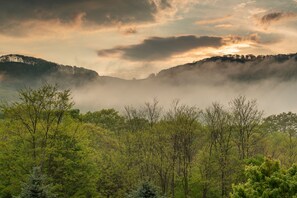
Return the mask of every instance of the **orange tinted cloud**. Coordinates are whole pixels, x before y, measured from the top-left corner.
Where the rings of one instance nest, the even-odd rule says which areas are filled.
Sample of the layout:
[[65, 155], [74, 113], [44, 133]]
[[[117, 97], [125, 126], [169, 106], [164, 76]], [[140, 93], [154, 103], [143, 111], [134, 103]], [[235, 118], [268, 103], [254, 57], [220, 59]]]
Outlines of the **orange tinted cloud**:
[[127, 60], [134, 61], [147, 61], [151, 62], [170, 59], [171, 57], [184, 54], [193, 50], [196, 49], [204, 50], [209, 48], [216, 49], [226, 46], [236, 44], [247, 42], [254, 43], [260, 43], [260, 37], [256, 34], [252, 34], [245, 37], [234, 35], [224, 37], [212, 36], [200, 36], [200, 37], [193, 35], [180, 36], [170, 37], [151, 37], [144, 40], [140, 43], [132, 45], [120, 46], [114, 47], [114, 48], [98, 50], [97, 53], [99, 57], [113, 56]]
[[221, 28], [229, 28], [233, 27], [233, 25], [229, 23], [225, 23], [223, 24], [219, 24], [214, 27]]
[[281, 21], [296, 20], [297, 18], [297, 13], [293, 12], [271, 12], [262, 16], [259, 20], [260, 24], [265, 25], [263, 26], [268, 26], [272, 24], [272, 23], [283, 22]]
[[221, 22], [231, 18], [233, 16], [231, 15], [227, 15], [225, 16], [216, 18], [212, 18], [201, 20], [196, 21], [196, 24], [201, 25], [213, 24]]
[[[137, 24], [145, 24], [154, 23], [176, 13], [179, 7], [184, 7], [181, 5], [187, 5], [193, 0], [186, 0], [181, 3], [180, 1], [176, 0], [96, 0], [82, 0], [61, 1], [57, 0], [45, 1], [34, 1], [30, 3], [20, 0], [11, 0], [0, 5], [0, 34], [4, 34], [10, 36], [26, 36], [31, 34], [35, 34], [37, 30], [49, 29], [49, 25], [56, 24], [53, 28], [58, 27], [62, 27], [69, 28], [74, 26], [83, 29], [90, 29], [94, 28], [98, 29], [102, 29], [106, 27], [110, 27], [129, 26]], [[135, 33], [135, 31], [129, 31], [126, 33]]]

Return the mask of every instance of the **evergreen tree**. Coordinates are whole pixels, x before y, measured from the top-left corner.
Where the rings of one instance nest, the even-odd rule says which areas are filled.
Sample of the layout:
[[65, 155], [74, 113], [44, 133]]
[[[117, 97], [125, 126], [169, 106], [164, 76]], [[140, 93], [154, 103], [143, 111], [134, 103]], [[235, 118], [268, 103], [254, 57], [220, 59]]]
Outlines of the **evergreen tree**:
[[52, 198], [55, 196], [51, 194], [49, 190], [49, 186], [45, 185], [45, 178], [41, 173], [41, 171], [39, 167], [34, 167], [29, 179], [27, 183], [26, 182], [19, 197], [22, 198]]
[[140, 187], [135, 191], [131, 193], [128, 197], [131, 198], [160, 198], [160, 196], [159, 196], [157, 191], [155, 187], [148, 182], [143, 182], [145, 183], [142, 183]]

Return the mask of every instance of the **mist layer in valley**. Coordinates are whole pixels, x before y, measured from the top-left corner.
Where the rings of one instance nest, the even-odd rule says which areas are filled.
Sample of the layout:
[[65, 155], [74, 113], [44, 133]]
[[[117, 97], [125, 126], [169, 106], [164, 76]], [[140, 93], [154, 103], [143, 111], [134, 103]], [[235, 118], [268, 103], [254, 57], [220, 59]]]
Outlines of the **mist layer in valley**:
[[214, 102], [219, 102], [227, 106], [229, 101], [238, 96], [243, 95], [250, 99], [256, 99], [260, 109], [264, 110], [266, 115], [289, 111], [297, 112], [297, 57], [295, 53], [290, 55], [266, 56], [238, 56], [215, 57], [192, 63], [171, 68], [160, 72], [156, 75], [151, 75], [149, 78], [141, 80], [123, 80], [106, 77], [102, 77], [97, 80], [78, 88], [72, 90], [73, 96], [76, 106], [84, 111], [92, 111], [104, 108], [114, 108], [120, 111], [124, 111], [124, 106], [129, 105], [137, 107], [142, 105], [147, 102], [157, 99], [162, 107], [168, 108], [171, 104], [173, 100], [178, 99], [183, 103], [189, 105], [194, 105], [201, 108], [205, 108]]
[[241, 95], [245, 96], [249, 99], [257, 99], [260, 110], [261, 108], [267, 115], [289, 111], [297, 112], [297, 54], [289, 54], [285, 55], [257, 56], [251, 55], [244, 56], [238, 55], [234, 55], [219, 57], [212, 57], [199, 61], [178, 66], [163, 70], [156, 74], [152, 74], [148, 78], [139, 80], [126, 80], [105, 76], [100, 76], [94, 71], [79, 67], [62, 65], [40, 59], [18, 55], [8, 55], [0, 57], [0, 94], [1, 100], [12, 100], [17, 98], [16, 91], [22, 88], [27, 87], [37, 88], [45, 82], [52, 84], [57, 84], [63, 89], [71, 89], [76, 108], [80, 108], [83, 112], [90, 111], [95, 111], [104, 108], [114, 108], [122, 112], [127, 105], [137, 107], [141, 106], [145, 103], [157, 99], [164, 108], [168, 108], [174, 100], [178, 99], [183, 103], [189, 105], [194, 105], [202, 109], [214, 102], [219, 102], [227, 106], [229, 101], [236, 97]]

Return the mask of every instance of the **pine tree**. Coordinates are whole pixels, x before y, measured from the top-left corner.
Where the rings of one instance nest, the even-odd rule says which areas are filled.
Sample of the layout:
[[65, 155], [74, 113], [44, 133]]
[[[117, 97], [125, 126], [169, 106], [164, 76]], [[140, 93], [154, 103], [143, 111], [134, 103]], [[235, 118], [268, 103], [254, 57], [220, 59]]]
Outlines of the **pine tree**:
[[42, 174], [40, 168], [41, 167], [34, 167], [29, 179], [27, 183], [25, 183], [21, 193], [19, 197], [22, 198], [51, 198], [55, 197], [49, 192], [49, 186], [46, 186], [45, 183], [45, 178]]
[[135, 191], [130, 194], [129, 197], [130, 198], [160, 198], [156, 189], [154, 186], [147, 182], [143, 182], [145, 183], [142, 183], [140, 187]]

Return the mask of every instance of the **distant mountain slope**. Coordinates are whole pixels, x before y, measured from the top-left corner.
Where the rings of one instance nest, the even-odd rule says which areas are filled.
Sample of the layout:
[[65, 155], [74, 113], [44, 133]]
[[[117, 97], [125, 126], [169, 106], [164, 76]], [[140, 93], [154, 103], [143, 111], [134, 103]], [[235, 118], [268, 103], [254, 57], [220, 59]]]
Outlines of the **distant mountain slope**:
[[263, 109], [270, 113], [288, 110], [293, 111], [297, 111], [296, 100], [297, 102], [297, 54], [288, 54], [286, 55], [258, 56], [249, 55], [245, 56], [236, 55], [228, 56], [213, 57], [163, 70], [155, 75], [150, 75], [148, 78], [139, 80], [127, 80], [106, 76], [100, 76], [94, 71], [78, 67], [66, 66], [31, 57], [19, 55], [8, 55], [0, 57], [0, 101], [4, 100], [11, 101], [18, 99], [16, 91], [25, 86], [29, 86], [34, 88], [40, 86], [43, 82], [56, 83], [63, 88], [71, 88], [73, 99], [79, 108], [86, 111], [102, 108], [113, 108], [120, 109], [127, 105], [142, 105], [144, 102], [149, 101], [153, 98], [160, 100], [162, 104], [169, 106], [174, 99], [180, 99], [187, 104], [205, 107], [212, 101], [227, 101], [239, 95], [245, 95], [251, 98], [261, 99], [260, 104]]
[[233, 55], [213, 57], [205, 59], [195, 62], [170, 68], [159, 72], [154, 78], [158, 80], [164, 82], [177, 84], [206, 83], [214, 82], [215, 83], [221, 83], [225, 81], [231, 81], [245, 83], [257, 82], [261, 80], [276, 79], [281, 81], [296, 80], [297, 78], [297, 54], [282, 54], [278, 55], [259, 56], [249, 55], [244, 56], [240, 55]]
[[10, 84], [21, 85], [25, 84], [30, 85], [34, 85], [44, 81], [51, 83], [57, 83], [63, 86], [77, 86], [85, 84], [98, 78], [99, 75], [94, 71], [86, 69], [81, 67], [71, 66], [67, 66], [58, 64], [41, 59], [19, 55], [13, 54], [2, 56], [0, 58], [0, 79], [1, 83]]
[[76, 87], [85, 85], [91, 82], [103, 86], [107, 84], [113, 84], [141, 86], [143, 83], [148, 84], [158, 84], [160, 83], [173, 85], [196, 84], [221, 84], [226, 82], [243, 83], [255, 83], [264, 80], [288, 81], [297, 79], [297, 54], [288, 54], [260, 56], [248, 55], [230, 55], [213, 57], [163, 70], [156, 74], [142, 80], [125, 80], [118, 78], [103, 76], [99, 76], [95, 71], [75, 66], [67, 66], [58, 64], [41, 59], [20, 55], [12, 54], [10, 55], [0, 56], [0, 80], [2, 87], [5, 85], [11, 87], [21, 87], [25, 85], [33, 86], [38, 85], [42, 82], [56, 83], [63, 87]]

